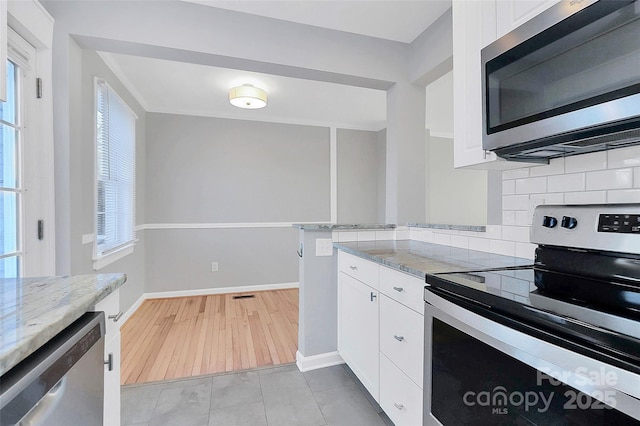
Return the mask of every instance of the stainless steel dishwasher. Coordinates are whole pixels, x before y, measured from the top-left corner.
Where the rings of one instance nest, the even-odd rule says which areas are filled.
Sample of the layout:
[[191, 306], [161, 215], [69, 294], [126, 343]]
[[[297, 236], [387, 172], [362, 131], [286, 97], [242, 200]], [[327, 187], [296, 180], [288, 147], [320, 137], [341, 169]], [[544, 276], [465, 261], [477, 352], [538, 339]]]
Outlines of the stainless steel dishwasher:
[[3, 375], [0, 381], [0, 425], [18, 425], [22, 426], [41, 425], [53, 426], [94, 425], [102, 425], [103, 411], [104, 362], [103, 358], [105, 325], [103, 312], [88, 312], [81, 317], [24, 360]]

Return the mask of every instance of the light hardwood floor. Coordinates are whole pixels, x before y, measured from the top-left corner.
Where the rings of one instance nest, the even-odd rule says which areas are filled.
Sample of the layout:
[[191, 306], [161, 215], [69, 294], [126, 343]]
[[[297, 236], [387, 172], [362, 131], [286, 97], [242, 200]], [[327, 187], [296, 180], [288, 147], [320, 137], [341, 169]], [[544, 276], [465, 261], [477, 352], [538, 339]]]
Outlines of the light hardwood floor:
[[[122, 342], [121, 384], [129, 384], [172, 379], [294, 362], [297, 349], [298, 329], [298, 289], [281, 290], [146, 300], [121, 328]], [[254, 298], [233, 298], [255, 294]]]

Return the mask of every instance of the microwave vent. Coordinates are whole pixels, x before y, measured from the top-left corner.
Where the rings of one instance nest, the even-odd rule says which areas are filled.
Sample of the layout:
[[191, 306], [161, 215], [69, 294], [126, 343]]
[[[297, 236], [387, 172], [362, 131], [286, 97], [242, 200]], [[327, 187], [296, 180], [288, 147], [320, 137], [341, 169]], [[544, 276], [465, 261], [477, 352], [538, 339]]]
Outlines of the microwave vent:
[[594, 145], [604, 144], [615, 145], [627, 144], [631, 140], [640, 138], [640, 129], [633, 129], [619, 132], [596, 137], [588, 138], [570, 142], [563, 144], [564, 146], [580, 148], [581, 147], [590, 147]]

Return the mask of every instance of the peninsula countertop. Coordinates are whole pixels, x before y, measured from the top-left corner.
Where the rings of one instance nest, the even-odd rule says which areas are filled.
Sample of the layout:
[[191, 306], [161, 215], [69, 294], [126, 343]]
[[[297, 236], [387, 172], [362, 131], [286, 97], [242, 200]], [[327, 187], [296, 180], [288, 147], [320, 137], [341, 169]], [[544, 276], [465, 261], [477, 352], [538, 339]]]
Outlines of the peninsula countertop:
[[387, 241], [353, 242], [334, 243], [335, 248], [366, 259], [413, 275], [423, 279], [430, 273], [459, 271], [464, 270], [496, 268], [510, 266], [532, 265], [532, 261], [528, 259], [501, 255], [437, 244], [408, 240], [391, 240]]
[[96, 304], [122, 285], [126, 280], [126, 274], [94, 274], [74, 276], [9, 279], [0, 280], [0, 349], [0, 376], [12, 368], [85, 313], [93, 308]]

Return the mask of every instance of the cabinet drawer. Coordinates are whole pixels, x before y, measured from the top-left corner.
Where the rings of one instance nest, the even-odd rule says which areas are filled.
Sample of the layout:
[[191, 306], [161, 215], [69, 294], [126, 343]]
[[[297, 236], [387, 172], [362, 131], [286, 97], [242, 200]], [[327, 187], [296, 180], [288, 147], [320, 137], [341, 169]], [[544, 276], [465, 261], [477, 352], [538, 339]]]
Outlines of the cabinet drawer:
[[424, 295], [425, 280], [385, 267], [380, 267], [379, 275], [380, 279], [380, 292], [421, 314], [424, 315]]
[[386, 355], [390, 360], [407, 374], [418, 386], [422, 387], [423, 375], [424, 331], [424, 317], [417, 313], [381, 294], [380, 301], [380, 351]]
[[379, 289], [379, 272], [378, 274], [379, 265], [371, 261], [340, 251], [338, 253], [338, 259], [339, 271], [351, 276], [368, 285], [376, 289]]
[[[116, 289], [104, 299], [97, 303], [94, 308], [95, 311], [103, 311], [105, 315], [106, 331], [106, 339], [109, 340], [111, 336], [112, 336], [119, 332], [121, 320], [118, 317], [118, 322], [113, 320], [120, 315], [119, 302], [119, 289]], [[112, 315], [112, 319], [108, 317]]]
[[405, 425], [412, 426], [422, 425], [423, 409], [423, 391], [399, 369], [382, 353], [380, 356], [380, 406], [393, 422], [397, 426]]

